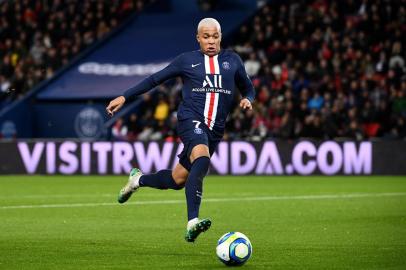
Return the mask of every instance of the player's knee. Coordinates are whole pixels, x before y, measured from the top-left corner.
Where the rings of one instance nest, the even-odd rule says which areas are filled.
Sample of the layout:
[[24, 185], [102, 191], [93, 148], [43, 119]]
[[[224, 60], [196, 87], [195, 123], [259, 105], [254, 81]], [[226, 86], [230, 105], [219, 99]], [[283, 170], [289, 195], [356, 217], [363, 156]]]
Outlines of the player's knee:
[[179, 188], [176, 189], [181, 189], [185, 186], [185, 182], [186, 182], [188, 176], [188, 172], [181, 164], [177, 164], [177, 165], [173, 171], [172, 172], [172, 177], [174, 181]]
[[198, 158], [203, 157], [205, 156], [210, 158], [210, 155], [208, 146], [203, 144], [195, 145], [191, 152], [190, 157], [190, 162], [192, 163]]
[[174, 178], [174, 183], [175, 181], [176, 187], [173, 189], [177, 190], [180, 190], [184, 188], [185, 186], [185, 182], [186, 184], [187, 177], [179, 177], [179, 176], [176, 178]]

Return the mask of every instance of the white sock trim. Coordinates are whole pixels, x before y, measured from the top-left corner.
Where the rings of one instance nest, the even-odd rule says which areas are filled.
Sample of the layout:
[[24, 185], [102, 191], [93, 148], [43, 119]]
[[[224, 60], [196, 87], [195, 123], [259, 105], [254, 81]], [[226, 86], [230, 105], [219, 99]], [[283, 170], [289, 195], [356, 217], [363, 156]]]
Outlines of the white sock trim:
[[198, 223], [199, 219], [198, 221], [198, 218], [194, 218], [190, 220], [189, 220], [187, 224], [187, 228], [188, 230], [193, 226]]
[[136, 175], [132, 177], [131, 181], [131, 185], [133, 189], [135, 189], [139, 188], [139, 182], [142, 175], [143, 174], [138, 174], [140, 175]]

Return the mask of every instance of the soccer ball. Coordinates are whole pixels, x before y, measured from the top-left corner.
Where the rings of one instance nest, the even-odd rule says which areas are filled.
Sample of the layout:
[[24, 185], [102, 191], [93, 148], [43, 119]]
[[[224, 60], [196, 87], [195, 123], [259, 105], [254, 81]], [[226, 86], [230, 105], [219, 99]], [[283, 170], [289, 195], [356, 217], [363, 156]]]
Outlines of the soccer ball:
[[239, 232], [229, 232], [220, 237], [216, 249], [216, 253], [219, 259], [225, 264], [229, 266], [238, 266], [244, 264], [250, 257], [252, 253], [252, 246], [247, 236]]

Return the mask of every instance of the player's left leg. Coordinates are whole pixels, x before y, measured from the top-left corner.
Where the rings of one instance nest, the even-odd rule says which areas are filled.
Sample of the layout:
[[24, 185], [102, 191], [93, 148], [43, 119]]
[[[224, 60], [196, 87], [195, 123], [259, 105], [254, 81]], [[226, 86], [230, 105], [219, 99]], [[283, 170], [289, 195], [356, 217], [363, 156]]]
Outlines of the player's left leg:
[[171, 189], [178, 190], [183, 188], [185, 183], [188, 176], [188, 172], [181, 164], [177, 164], [174, 170], [162, 170], [157, 172], [153, 174], [142, 174], [140, 170], [136, 168], [133, 168], [130, 173], [129, 179], [127, 183], [120, 191], [118, 198], [118, 202], [123, 203], [127, 201], [135, 191], [136, 191], [141, 187], [149, 187], [159, 189]]
[[139, 187], [149, 187], [159, 189], [171, 189], [178, 190], [183, 188], [189, 173], [181, 164], [177, 164], [173, 170], [162, 170], [155, 173], [154, 174], [142, 175], [139, 180]]
[[203, 144], [199, 144], [194, 146], [191, 152], [190, 157], [190, 161], [192, 165], [186, 182], [185, 189], [187, 204], [188, 220], [187, 229], [185, 237], [186, 241], [190, 242], [194, 242], [200, 233], [206, 231], [211, 225], [211, 221], [208, 219], [204, 219], [200, 220], [198, 219], [203, 189], [203, 179], [206, 175], [208, 171], [210, 163], [210, 158], [209, 149], [207, 145]]
[[130, 173], [129, 178], [127, 183], [120, 191], [118, 197], [118, 201], [119, 203], [123, 203], [127, 201], [132, 195], [134, 192], [138, 190], [139, 186], [139, 180], [142, 175], [143, 175], [141, 171], [137, 168], [133, 168]]

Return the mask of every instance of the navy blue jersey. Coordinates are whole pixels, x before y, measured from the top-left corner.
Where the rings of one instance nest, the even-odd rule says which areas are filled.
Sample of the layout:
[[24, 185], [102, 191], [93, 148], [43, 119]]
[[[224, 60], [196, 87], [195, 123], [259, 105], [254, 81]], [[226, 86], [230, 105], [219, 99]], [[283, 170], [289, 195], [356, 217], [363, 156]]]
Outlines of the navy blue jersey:
[[253, 85], [246, 72], [241, 58], [234, 52], [229, 50], [221, 50], [219, 54], [214, 56], [208, 56], [198, 50], [184, 53], [175, 58], [166, 68], [150, 76], [134, 87], [127, 90], [124, 94], [126, 99], [131, 96], [143, 94], [166, 80], [179, 76], [183, 79], [183, 84], [182, 93], [183, 99], [178, 109], [177, 115], [179, 120], [190, 119], [198, 120], [206, 124], [209, 129], [218, 133], [223, 133], [227, 116], [230, 112], [236, 90], [236, 88], [240, 89], [242, 96], [247, 98], [252, 102], [254, 99], [255, 94]]

